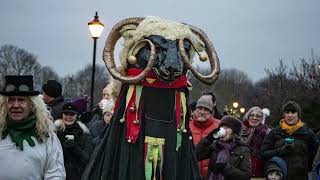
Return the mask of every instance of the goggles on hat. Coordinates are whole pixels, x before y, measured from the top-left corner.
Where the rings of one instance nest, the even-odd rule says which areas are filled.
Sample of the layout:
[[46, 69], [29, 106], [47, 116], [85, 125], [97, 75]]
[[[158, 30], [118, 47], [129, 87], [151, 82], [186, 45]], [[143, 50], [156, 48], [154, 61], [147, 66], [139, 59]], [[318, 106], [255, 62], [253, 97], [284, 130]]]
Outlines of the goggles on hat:
[[30, 91], [29, 86], [25, 85], [27, 84], [22, 84], [18, 86], [16, 86], [12, 84], [8, 84], [5, 88], [6, 93], [7, 92], [11, 92], [16, 91], [26, 92]]

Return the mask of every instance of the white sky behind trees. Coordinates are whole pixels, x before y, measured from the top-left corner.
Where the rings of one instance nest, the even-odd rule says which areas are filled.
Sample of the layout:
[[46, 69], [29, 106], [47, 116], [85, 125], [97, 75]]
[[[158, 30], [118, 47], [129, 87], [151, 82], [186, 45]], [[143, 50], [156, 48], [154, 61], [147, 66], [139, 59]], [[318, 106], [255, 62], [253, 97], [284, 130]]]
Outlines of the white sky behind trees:
[[247, 73], [252, 80], [257, 80], [265, 76], [264, 69], [275, 67], [282, 58], [287, 65], [302, 58], [310, 58], [312, 47], [316, 54], [320, 55], [320, 0], [270, 0], [266, 1], [248, 0], [228, 0], [224, 1], [212, 0], [202, 0], [198, 1], [184, 0], [138, 0], [134, 1], [122, 0], [57, 0], [53, 1], [25, 0], [3, 0], [0, 4], [0, 45], [9, 44], [23, 48], [37, 56], [40, 63], [51, 67], [61, 76], [74, 73], [92, 63], [92, 55], [93, 43], [88, 30], [87, 23], [92, 20], [97, 9], [101, 20], [105, 25], [105, 29], [97, 45], [97, 63], [102, 65], [102, 51], [107, 36], [113, 25], [126, 17], [153, 15], [194, 25], [204, 30], [212, 41], [218, 54], [222, 68], [236, 68]]

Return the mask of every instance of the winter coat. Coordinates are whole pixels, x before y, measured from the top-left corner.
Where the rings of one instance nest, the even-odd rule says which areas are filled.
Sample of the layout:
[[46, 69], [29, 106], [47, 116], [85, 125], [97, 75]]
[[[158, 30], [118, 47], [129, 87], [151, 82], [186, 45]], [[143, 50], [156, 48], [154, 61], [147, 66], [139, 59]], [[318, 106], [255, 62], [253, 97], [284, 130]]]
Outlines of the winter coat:
[[103, 132], [108, 126], [103, 119], [103, 117], [101, 117], [97, 116], [97, 118], [92, 120], [91, 122], [90, 120], [89, 126], [89, 130], [92, 136], [94, 145], [97, 146], [101, 141], [102, 136], [101, 138], [101, 136]]
[[[235, 139], [236, 146], [231, 149], [230, 156], [226, 165], [224, 169], [220, 172], [224, 177], [225, 180], [249, 180], [251, 176], [251, 165], [250, 152], [250, 148], [239, 139]], [[208, 175], [207, 178], [208, 180], [211, 173], [215, 172], [217, 155], [221, 149], [220, 145], [219, 147], [220, 140], [216, 140], [212, 142], [205, 137], [196, 147], [196, 152], [197, 160], [200, 161], [204, 159], [210, 158]]]
[[281, 172], [283, 176], [284, 177], [280, 180], [288, 180], [288, 175], [287, 166], [283, 159], [282, 159], [278, 157], [274, 157], [270, 159], [267, 163], [265, 167], [266, 167], [265, 172], [266, 180], [267, 180], [267, 171], [266, 173], [267, 168], [269, 165], [269, 164], [273, 163], [277, 165], [281, 170]]
[[32, 137], [35, 144], [35, 146], [31, 146], [24, 140], [24, 147], [23, 151], [19, 150], [9, 135], [5, 138], [0, 140], [0, 163], [1, 161], [0, 170], [0, 180], [16, 180], [20, 179], [27, 180], [65, 180], [66, 175], [63, 160], [63, 154], [62, 150], [61, 145], [55, 133], [52, 131], [49, 135], [48, 139], [43, 143], [39, 143], [36, 139]]
[[62, 96], [60, 96], [56, 98], [52, 101], [47, 104], [51, 111], [51, 113], [53, 120], [56, 120], [62, 118], [62, 106], [63, 106], [65, 102], [64, 101], [64, 97]]
[[[195, 118], [194, 116], [191, 122], [190, 120], [189, 127], [190, 129], [193, 137], [193, 141], [196, 146], [200, 141], [201, 139], [205, 138], [208, 134], [219, 126], [220, 120], [213, 118], [211, 118], [206, 121], [201, 123], [201, 122], [195, 120]], [[203, 178], [207, 176], [209, 163], [209, 159], [206, 159], [198, 163], [199, 165], [199, 167], [200, 173]]]
[[[261, 150], [263, 157], [267, 160], [275, 156], [281, 157], [287, 163], [288, 169], [288, 179], [293, 180], [308, 180], [308, 171], [311, 171], [312, 167], [312, 163], [316, 153], [318, 146], [318, 142], [317, 138], [310, 128], [305, 125], [304, 124], [301, 128], [296, 131], [290, 136], [284, 130], [279, 127], [277, 127], [270, 132], [265, 139]], [[288, 150], [284, 149], [285, 145], [285, 139], [290, 137], [295, 139], [293, 148]]]
[[312, 176], [313, 174], [313, 179], [320, 180], [319, 169], [320, 171], [320, 148], [318, 148], [317, 153], [314, 159], [313, 164], [313, 171]]
[[316, 162], [314, 169], [313, 170], [313, 176], [314, 174], [313, 179], [318, 180], [320, 180], [320, 176], [319, 172], [320, 168], [320, 162], [319, 160], [317, 164]]
[[[57, 130], [57, 134], [60, 141], [62, 145], [63, 150], [65, 167], [67, 176], [66, 180], [77, 180], [81, 179], [84, 170], [87, 164], [94, 149], [94, 146], [91, 135], [88, 129], [85, 125], [78, 121], [72, 125], [66, 127], [64, 131], [60, 128], [62, 124], [62, 120], [58, 120], [54, 122], [54, 123]], [[74, 138], [74, 143], [70, 146], [68, 143], [68, 138], [71, 134]]]
[[264, 177], [264, 168], [265, 163], [260, 153], [263, 142], [266, 136], [272, 130], [263, 124], [258, 125], [260, 126], [255, 127], [251, 127], [249, 124], [248, 120], [247, 120], [243, 122], [243, 128], [241, 133], [241, 137], [245, 143], [247, 143], [251, 149], [251, 153], [252, 173], [252, 177]]

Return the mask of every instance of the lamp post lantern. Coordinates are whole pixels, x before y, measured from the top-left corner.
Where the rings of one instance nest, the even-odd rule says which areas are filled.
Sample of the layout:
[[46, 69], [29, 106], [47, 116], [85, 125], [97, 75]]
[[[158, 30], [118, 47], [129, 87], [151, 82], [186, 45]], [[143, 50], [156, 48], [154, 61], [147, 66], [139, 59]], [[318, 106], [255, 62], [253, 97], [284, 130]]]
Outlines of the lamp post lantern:
[[237, 102], [233, 102], [233, 104], [232, 104], [235, 109], [239, 106], [239, 103]]
[[104, 28], [104, 24], [99, 21], [98, 12], [96, 11], [95, 15], [93, 20], [88, 23], [89, 29], [91, 36], [92, 37], [94, 41], [93, 48], [93, 57], [92, 68], [91, 85], [90, 98], [91, 96], [90, 107], [90, 108], [92, 111], [94, 99], [94, 91], [95, 73], [96, 55], [96, 46], [97, 40], [100, 36]]

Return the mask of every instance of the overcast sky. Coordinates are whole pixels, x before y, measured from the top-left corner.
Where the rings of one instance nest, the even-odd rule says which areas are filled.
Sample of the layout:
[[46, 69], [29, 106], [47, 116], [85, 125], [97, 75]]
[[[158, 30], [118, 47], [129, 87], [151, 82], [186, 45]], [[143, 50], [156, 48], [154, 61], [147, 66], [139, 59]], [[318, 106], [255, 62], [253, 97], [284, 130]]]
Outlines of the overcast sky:
[[257, 80], [265, 76], [264, 69], [276, 66], [279, 59], [283, 59], [288, 64], [301, 58], [309, 58], [312, 47], [316, 54], [320, 55], [320, 0], [270, 0], [266, 1], [250, 0], [200, 0], [196, 1], [188, 0], [79, 0], [1, 0], [0, 7], [0, 45], [9, 44], [23, 48], [36, 55], [40, 63], [51, 67], [62, 76], [74, 73], [92, 63], [92, 52], [93, 42], [89, 34], [87, 23], [92, 20], [97, 9], [101, 20], [105, 25], [105, 29], [102, 35], [98, 40], [97, 63], [102, 65], [102, 51], [107, 35], [114, 24], [125, 18], [135, 16], [145, 16], [149, 15], [158, 16], [194, 25], [204, 30], [212, 41], [218, 54], [222, 68], [236, 68], [248, 74], [251, 79]]

